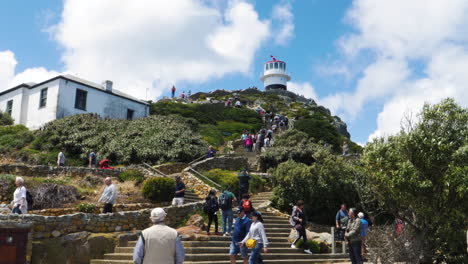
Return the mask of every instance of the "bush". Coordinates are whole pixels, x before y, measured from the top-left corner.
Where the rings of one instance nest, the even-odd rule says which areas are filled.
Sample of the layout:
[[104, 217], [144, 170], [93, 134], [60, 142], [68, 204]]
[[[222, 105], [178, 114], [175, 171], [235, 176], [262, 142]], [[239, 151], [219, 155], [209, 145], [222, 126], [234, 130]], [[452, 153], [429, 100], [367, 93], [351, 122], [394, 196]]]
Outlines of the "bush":
[[[328, 253], [326, 252], [320, 252], [322, 251], [320, 245], [317, 241], [311, 240], [307, 240], [307, 244], [312, 252], [312, 253], [316, 254], [323, 253]], [[301, 239], [297, 241], [295, 245], [299, 248], [304, 248], [304, 244], [303, 239]]]
[[96, 209], [96, 205], [94, 204], [86, 203], [82, 203], [76, 206], [79, 212], [88, 213], [94, 213]]
[[120, 181], [134, 181], [138, 184], [139, 184], [144, 181], [145, 176], [144, 175], [140, 170], [132, 169], [130, 169], [120, 173], [119, 178]]
[[6, 197], [8, 199], [12, 199], [13, 195], [14, 192], [16, 188], [15, 184], [15, 180], [16, 176], [15, 175], [5, 174], [1, 174], [0, 177], [0, 196]]
[[[212, 170], [201, 173], [213, 181], [219, 184], [224, 189], [226, 189], [236, 194], [238, 193], [238, 187], [239, 183], [238, 178], [238, 173], [232, 171], [217, 169]], [[259, 176], [251, 174], [252, 178], [249, 183], [249, 193], [257, 193], [264, 190], [267, 181], [263, 179]], [[209, 182], [207, 184], [211, 185]]]
[[14, 119], [8, 114], [1, 111], [0, 112], [0, 126], [2, 126], [13, 125], [14, 123]]
[[209, 124], [201, 124], [199, 128], [199, 132], [202, 137], [206, 141], [211, 145], [216, 147], [220, 146], [224, 143], [224, 139], [222, 133], [215, 125]]
[[172, 178], [159, 177], [155, 177], [146, 180], [143, 185], [142, 192], [143, 196], [147, 199], [151, 200], [153, 202], [167, 202], [172, 200], [174, 196], [174, 190], [176, 182]]
[[332, 125], [332, 121], [328, 117], [324, 115], [319, 113], [314, 113], [310, 118], [296, 121], [294, 127], [298, 130], [306, 133], [317, 143], [321, 141], [331, 145], [333, 150], [340, 153], [342, 140], [344, 137], [339, 134], [336, 128]]
[[15, 150], [19, 150], [31, 142], [34, 138], [33, 133], [26, 128], [25, 126], [21, 125], [14, 126], [0, 126], [0, 145], [3, 152]]

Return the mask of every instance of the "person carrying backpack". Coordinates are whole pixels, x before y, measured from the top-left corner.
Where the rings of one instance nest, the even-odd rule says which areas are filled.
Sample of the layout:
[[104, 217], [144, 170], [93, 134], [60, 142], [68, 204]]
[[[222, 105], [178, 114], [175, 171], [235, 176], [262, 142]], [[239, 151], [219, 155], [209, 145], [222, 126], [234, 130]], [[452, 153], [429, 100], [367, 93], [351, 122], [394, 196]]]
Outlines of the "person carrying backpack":
[[208, 222], [207, 231], [207, 235], [210, 235], [210, 231], [211, 223], [214, 222], [215, 228], [215, 235], [219, 235], [218, 230], [218, 222], [217, 213], [219, 209], [219, 206], [218, 199], [216, 196], [216, 191], [214, 190], [210, 190], [209, 195], [205, 198], [205, 202], [204, 211], [208, 216], [209, 221]]
[[222, 211], [222, 228], [223, 236], [228, 236], [231, 234], [233, 219], [233, 213], [232, 209], [234, 201], [235, 203], [237, 199], [236, 199], [234, 194], [228, 190], [224, 190], [220, 195], [218, 201], [219, 199], [219, 205]]
[[249, 199], [250, 198], [248, 194], [246, 192], [244, 195], [243, 193], [241, 204], [240, 202], [240, 207], [242, 207], [247, 216], [250, 217], [250, 215], [254, 210], [252, 203]]
[[[32, 206], [32, 197], [29, 192], [28, 192], [24, 186], [24, 181], [22, 177], [16, 177], [15, 181], [15, 185], [17, 186], [16, 190], [14, 191], [12, 204], [13, 208], [11, 213], [16, 214], [27, 214], [28, 209], [28, 205], [30, 209]], [[31, 202], [31, 204], [28, 204], [28, 201]]]
[[344, 232], [348, 224], [349, 219], [349, 215], [348, 213], [346, 204], [342, 204], [340, 209], [337, 213], [335, 218], [337, 231], [338, 237], [339, 240], [343, 241], [344, 239]]

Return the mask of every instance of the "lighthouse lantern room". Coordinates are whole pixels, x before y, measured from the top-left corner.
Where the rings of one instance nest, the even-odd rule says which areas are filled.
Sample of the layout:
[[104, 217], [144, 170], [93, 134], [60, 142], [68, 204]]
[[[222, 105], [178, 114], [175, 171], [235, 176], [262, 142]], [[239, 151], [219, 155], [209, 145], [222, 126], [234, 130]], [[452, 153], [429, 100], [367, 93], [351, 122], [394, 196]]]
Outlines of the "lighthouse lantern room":
[[264, 85], [265, 90], [276, 90], [274, 89], [283, 90], [287, 90], [287, 82], [291, 80], [291, 77], [287, 74], [286, 69], [286, 62], [277, 60], [274, 56], [271, 56], [272, 60], [265, 63], [264, 66], [264, 75], [260, 78]]

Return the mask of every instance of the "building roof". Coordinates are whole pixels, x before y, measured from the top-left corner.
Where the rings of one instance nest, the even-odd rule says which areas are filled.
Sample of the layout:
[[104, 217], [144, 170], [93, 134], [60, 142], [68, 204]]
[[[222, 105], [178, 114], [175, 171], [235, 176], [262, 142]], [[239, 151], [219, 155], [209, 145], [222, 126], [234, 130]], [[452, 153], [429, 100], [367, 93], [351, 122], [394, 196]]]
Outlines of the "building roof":
[[131, 96], [118, 90], [113, 89], [112, 91], [108, 91], [100, 85], [83, 79], [77, 77], [72, 75], [67, 74], [65, 75], [60, 75], [50, 79], [37, 84], [30, 83], [26, 84], [24, 83], [14, 87], [6, 90], [2, 92], [0, 92], [0, 96], [11, 92], [20, 88], [25, 88], [32, 89], [46, 83], [54, 81], [58, 79], [62, 79], [74, 82], [100, 91], [106, 93], [126, 99], [145, 105], [149, 105], [149, 103], [139, 99]]

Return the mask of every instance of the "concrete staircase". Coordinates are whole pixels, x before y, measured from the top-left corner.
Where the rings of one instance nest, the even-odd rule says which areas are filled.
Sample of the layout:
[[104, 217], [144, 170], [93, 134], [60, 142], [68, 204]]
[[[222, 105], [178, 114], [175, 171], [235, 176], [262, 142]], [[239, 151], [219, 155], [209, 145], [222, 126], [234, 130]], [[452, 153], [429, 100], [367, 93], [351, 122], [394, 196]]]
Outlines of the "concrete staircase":
[[199, 202], [203, 200], [204, 199], [200, 197], [192, 191], [191, 190], [187, 190], [185, 191], [184, 204], [187, 203]]
[[[262, 254], [265, 263], [272, 263], [295, 264], [306, 263], [310, 264], [321, 263], [341, 263], [346, 261], [347, 255], [339, 254], [319, 254], [309, 255], [304, 253], [299, 249], [292, 249], [288, 239], [291, 229], [287, 217], [280, 216], [275, 213], [260, 209], [264, 219], [264, 224], [270, 244], [268, 254]], [[210, 236], [209, 241], [183, 241], [186, 253], [186, 259], [184, 263], [191, 264], [211, 264], [215, 263], [222, 264], [229, 264], [229, 246], [231, 241], [231, 237], [215, 236]], [[92, 260], [90, 264], [132, 264], [132, 257], [133, 251], [136, 241], [129, 241], [126, 247], [116, 247], [115, 253], [105, 254], [103, 260]], [[252, 198], [253, 206], [256, 208], [268, 201], [272, 193], [267, 192], [256, 195]], [[239, 256], [237, 263], [242, 263]]]

